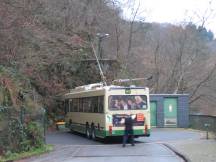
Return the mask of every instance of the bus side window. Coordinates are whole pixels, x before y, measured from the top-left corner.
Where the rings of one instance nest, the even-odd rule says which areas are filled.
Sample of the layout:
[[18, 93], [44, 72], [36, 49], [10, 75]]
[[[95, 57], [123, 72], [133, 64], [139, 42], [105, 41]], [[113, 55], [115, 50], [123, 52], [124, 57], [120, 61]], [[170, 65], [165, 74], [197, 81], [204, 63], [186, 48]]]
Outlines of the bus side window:
[[84, 106], [83, 102], [84, 104], [83, 100], [85, 99], [81, 98], [77, 100], [79, 100], [79, 108], [78, 112], [84, 112], [84, 107], [83, 104]]
[[92, 112], [91, 106], [92, 104], [92, 98], [88, 97], [87, 99], [88, 107], [88, 112]]
[[91, 112], [96, 113], [98, 113], [98, 97], [92, 97], [91, 100]]
[[78, 112], [78, 108], [79, 102], [77, 101], [80, 101], [76, 98], [77, 99], [73, 99], [73, 103], [72, 108], [73, 112]]
[[73, 112], [73, 101], [72, 100], [68, 100], [68, 106], [69, 104], [68, 111], [69, 112]]
[[100, 96], [99, 98], [98, 96], [98, 101], [99, 113], [103, 113], [104, 111], [104, 96]]
[[83, 102], [83, 112], [87, 112], [87, 103], [86, 98], [82, 98]]
[[65, 100], [65, 106], [64, 104], [65, 108], [65, 113], [66, 115], [69, 111], [69, 100], [67, 100], [69, 99]]

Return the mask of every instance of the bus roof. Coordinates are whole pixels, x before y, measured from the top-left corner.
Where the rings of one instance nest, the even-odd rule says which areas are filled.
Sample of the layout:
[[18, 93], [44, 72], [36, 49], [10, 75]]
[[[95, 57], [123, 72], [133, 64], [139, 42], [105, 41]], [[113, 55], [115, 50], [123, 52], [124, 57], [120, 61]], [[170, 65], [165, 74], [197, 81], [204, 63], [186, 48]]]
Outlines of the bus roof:
[[103, 84], [99, 83], [95, 83], [93, 84], [92, 84], [81, 86], [75, 88], [70, 90], [70, 92], [66, 93], [61, 97], [66, 98], [68, 98], [75, 95], [76, 96], [89, 96], [93, 95], [91, 96], [103, 95], [106, 91], [121, 90], [129, 89], [131, 90], [135, 89], [134, 90], [138, 89], [136, 90], [142, 89], [146, 91], [148, 91], [150, 90], [146, 87], [126, 86], [128, 87], [123, 86], [119, 86], [115, 85], [104, 86]]
[[85, 92], [86, 91], [102, 90], [113, 90], [128, 89], [149, 89], [146, 87], [137, 87], [133, 85], [125, 87], [125, 86], [112, 85], [106, 86], [105, 86], [101, 83], [96, 83], [92, 84], [86, 85], [75, 87], [77, 88], [71, 89], [69, 93]]

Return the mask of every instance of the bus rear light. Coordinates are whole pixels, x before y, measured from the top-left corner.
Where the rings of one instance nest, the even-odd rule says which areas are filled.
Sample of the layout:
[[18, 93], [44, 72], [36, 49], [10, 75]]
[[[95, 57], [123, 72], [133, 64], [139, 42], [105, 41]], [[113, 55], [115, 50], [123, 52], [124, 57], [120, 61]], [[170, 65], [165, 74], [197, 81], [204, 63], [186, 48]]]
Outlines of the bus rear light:
[[109, 134], [112, 134], [112, 126], [109, 126]]
[[148, 126], [149, 125], [145, 125], [144, 131], [146, 135], [147, 134]]

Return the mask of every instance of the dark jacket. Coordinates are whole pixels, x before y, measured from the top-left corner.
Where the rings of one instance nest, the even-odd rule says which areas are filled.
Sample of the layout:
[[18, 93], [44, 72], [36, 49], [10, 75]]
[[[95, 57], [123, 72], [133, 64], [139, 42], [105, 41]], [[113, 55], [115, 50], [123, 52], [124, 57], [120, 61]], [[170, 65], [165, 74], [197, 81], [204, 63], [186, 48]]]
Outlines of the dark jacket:
[[133, 130], [133, 121], [131, 117], [126, 117], [125, 120], [125, 130], [129, 131]]

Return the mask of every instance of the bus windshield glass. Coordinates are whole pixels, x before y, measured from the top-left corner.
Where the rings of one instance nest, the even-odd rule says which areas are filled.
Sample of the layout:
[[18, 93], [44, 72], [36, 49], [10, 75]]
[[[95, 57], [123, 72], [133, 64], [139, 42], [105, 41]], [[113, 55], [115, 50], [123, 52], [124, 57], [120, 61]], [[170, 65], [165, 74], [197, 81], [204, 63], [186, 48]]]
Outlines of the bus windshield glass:
[[134, 110], [147, 109], [147, 96], [145, 95], [111, 95], [113, 96], [109, 96], [109, 109], [112, 110]]

